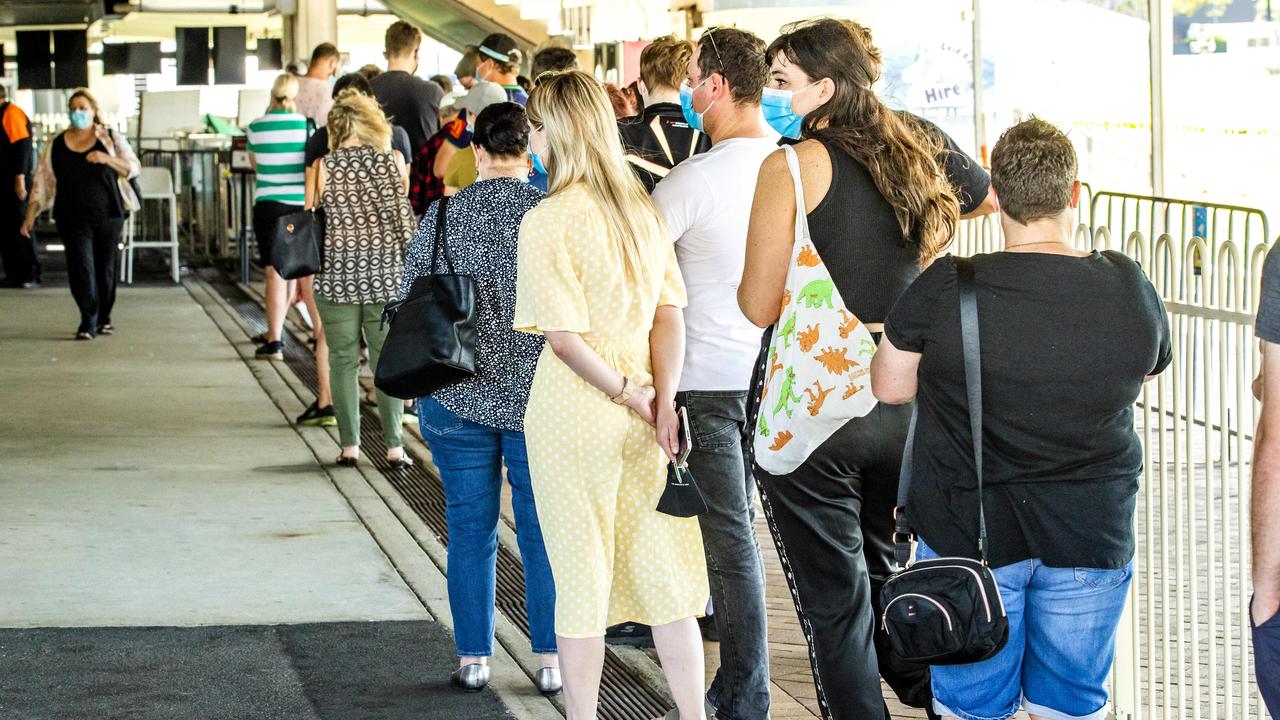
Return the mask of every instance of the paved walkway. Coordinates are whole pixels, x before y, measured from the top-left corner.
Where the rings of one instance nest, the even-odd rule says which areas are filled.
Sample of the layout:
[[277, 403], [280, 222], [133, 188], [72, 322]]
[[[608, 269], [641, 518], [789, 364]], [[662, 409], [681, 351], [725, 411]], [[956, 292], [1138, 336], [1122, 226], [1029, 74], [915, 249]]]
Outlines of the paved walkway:
[[[285, 415], [293, 408], [269, 394], [259, 365], [247, 362], [185, 287], [122, 288], [114, 316], [118, 334], [88, 342], [72, 341], [76, 309], [65, 287], [33, 291], [0, 291], [0, 676], [0, 718], [53, 718], [357, 720], [463, 717], [485, 720], [513, 717], [496, 691], [464, 696], [446, 685], [455, 660], [447, 626], [433, 602], [444, 581], [406, 531], [386, 507], [349, 490], [352, 478], [334, 480], [316, 460], [327, 434], [296, 432]], [[538, 696], [522, 675], [517, 684], [525, 696]]]

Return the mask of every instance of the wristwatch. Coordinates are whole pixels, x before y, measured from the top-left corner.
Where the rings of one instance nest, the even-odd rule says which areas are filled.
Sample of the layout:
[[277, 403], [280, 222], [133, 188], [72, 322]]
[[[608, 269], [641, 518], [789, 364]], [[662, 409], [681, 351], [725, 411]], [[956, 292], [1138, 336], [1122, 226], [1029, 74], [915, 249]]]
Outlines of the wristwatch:
[[634, 387], [632, 379], [628, 376], [624, 376], [624, 383], [620, 392], [611, 398], [612, 402], [619, 405], [624, 405], [629, 400], [633, 393]]

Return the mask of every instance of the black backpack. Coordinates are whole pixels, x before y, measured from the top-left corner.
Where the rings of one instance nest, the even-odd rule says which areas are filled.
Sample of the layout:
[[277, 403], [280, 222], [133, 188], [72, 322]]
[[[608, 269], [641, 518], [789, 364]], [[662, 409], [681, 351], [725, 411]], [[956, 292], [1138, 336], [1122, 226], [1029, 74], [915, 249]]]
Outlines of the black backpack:
[[912, 464], [916, 417], [914, 411], [903, 458], [895, 520], [894, 544], [897, 563], [904, 568], [889, 578], [881, 590], [882, 624], [894, 651], [906, 660], [935, 665], [966, 664], [986, 660], [1002, 650], [1008, 639], [1008, 620], [996, 580], [986, 562], [989, 552], [985, 516], [982, 506], [982, 401], [977, 306], [972, 263], [968, 258], [956, 258], [956, 264], [968, 404], [977, 481], [979, 513], [979, 560], [961, 557], [938, 557], [909, 564], [914, 536], [905, 509]]

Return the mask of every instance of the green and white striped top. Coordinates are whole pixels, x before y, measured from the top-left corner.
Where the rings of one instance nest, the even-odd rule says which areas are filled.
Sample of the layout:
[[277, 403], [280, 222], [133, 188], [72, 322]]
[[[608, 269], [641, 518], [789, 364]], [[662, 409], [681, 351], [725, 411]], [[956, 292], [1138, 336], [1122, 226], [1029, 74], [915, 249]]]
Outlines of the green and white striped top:
[[253, 121], [247, 129], [249, 151], [253, 153], [256, 163], [256, 188], [255, 201], [268, 200], [301, 206], [305, 201], [305, 147], [308, 137], [308, 120], [302, 115], [281, 109], [271, 111], [266, 115]]

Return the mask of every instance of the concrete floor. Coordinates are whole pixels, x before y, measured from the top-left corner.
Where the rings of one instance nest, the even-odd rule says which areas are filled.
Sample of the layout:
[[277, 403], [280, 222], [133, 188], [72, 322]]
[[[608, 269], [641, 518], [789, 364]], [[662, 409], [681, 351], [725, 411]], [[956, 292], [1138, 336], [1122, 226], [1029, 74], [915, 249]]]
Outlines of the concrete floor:
[[356, 620], [422, 620], [431, 618], [319, 466], [313, 455], [207, 315], [182, 287], [127, 288], [121, 291], [113, 319], [118, 333], [89, 342], [71, 341], [78, 315], [67, 289], [50, 287], [37, 291], [0, 290], [0, 622], [1, 627], [275, 624]]

